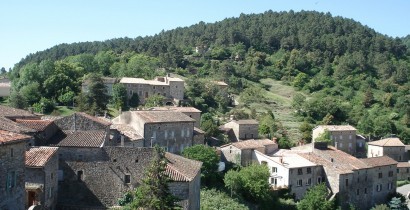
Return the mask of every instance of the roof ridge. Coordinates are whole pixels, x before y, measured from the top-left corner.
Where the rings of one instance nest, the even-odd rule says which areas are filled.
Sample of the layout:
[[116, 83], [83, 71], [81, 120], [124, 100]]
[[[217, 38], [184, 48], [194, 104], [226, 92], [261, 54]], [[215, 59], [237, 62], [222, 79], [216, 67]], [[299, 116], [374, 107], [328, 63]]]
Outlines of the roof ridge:
[[184, 177], [186, 180], [191, 181], [193, 180], [191, 179], [186, 175], [182, 172], [180, 172], [177, 168], [176, 170], [176, 166], [175, 168], [171, 163], [167, 163], [167, 167], [171, 167], [169, 168], [173, 170], [176, 172], [180, 175]]

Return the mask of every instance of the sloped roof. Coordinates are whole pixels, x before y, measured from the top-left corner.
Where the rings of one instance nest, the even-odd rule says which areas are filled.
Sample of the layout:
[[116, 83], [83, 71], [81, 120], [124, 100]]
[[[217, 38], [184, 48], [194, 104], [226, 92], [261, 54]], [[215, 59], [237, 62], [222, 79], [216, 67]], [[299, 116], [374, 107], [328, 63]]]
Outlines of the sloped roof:
[[101, 119], [100, 118], [89, 115], [83, 112], [75, 112], [77, 113], [73, 113], [81, 116], [82, 116], [93, 121], [103, 125], [107, 126], [111, 125], [111, 122]]
[[0, 116], [13, 117], [32, 117], [37, 116], [30, 112], [22, 109], [18, 109], [11, 107], [0, 105]]
[[185, 158], [181, 156], [166, 152], [165, 155], [166, 159], [170, 162], [167, 165], [166, 169], [166, 173], [173, 181], [186, 182], [192, 181], [200, 171], [202, 164], [202, 162]]
[[106, 137], [106, 131], [104, 130], [94, 130], [80, 131], [67, 130], [60, 132], [54, 137], [50, 143], [51, 146], [66, 147], [102, 147], [105, 141]]
[[224, 147], [232, 145], [239, 149], [254, 149], [262, 147], [269, 145], [274, 145], [277, 143], [273, 141], [268, 139], [249, 139], [251, 140], [247, 140], [236, 142], [221, 146], [221, 148]]
[[20, 124], [13, 121], [5, 117], [0, 117], [0, 130], [4, 130], [16, 133], [32, 133], [36, 132], [35, 130]]
[[19, 134], [7, 131], [1, 130], [0, 131], [0, 145], [7, 144], [19, 143], [18, 142], [29, 140], [30, 136]]
[[410, 163], [408, 162], [398, 162], [397, 167], [400, 168], [405, 168], [410, 167]]
[[55, 155], [58, 149], [58, 147], [33, 147], [29, 149], [31, 150], [25, 152], [25, 156], [26, 158], [25, 163], [26, 167], [44, 167], [53, 155]]
[[258, 121], [257, 121], [253, 119], [249, 119], [245, 120], [241, 120], [231, 121], [241, 125], [257, 124], [259, 124]]
[[186, 112], [195, 112], [200, 113], [201, 111], [193, 107], [175, 107], [172, 106], [168, 107], [154, 107], [149, 110], [162, 111], [169, 111]]
[[201, 134], [205, 134], [205, 131], [202, 130], [196, 127], [194, 127], [194, 131], [193, 131], [195, 135]]
[[376, 141], [368, 142], [369, 145], [381, 146], [390, 147], [405, 146], [401, 141], [399, 138], [385, 138], [387, 139], [383, 139]]
[[369, 166], [374, 167], [384, 166], [391, 165], [396, 165], [398, 162], [391, 158], [387, 156], [379, 156], [381, 157], [377, 157], [367, 158], [361, 159], [363, 162]]
[[167, 86], [168, 85], [167, 83], [155, 80], [146, 80], [142, 78], [137, 78], [123, 77], [120, 81], [120, 83], [129, 84], [140, 84], [157, 85], [163, 85]]
[[195, 120], [184, 114], [180, 112], [160, 111], [133, 111], [132, 113], [137, 115], [146, 123], [152, 123], [171, 122], [195, 122]]
[[20, 119], [16, 119], [16, 121], [17, 123], [29, 128], [33, 129], [37, 131], [44, 131], [47, 127], [53, 123], [53, 121], [49, 120], [32, 120]]
[[352, 131], [356, 131], [356, 128], [352, 127], [354, 126], [348, 125], [320, 125], [314, 128], [314, 129], [318, 128], [322, 128], [330, 131], [347, 131], [345, 130]]
[[144, 138], [131, 126], [126, 124], [112, 124], [110, 127], [110, 129], [114, 129], [121, 133], [122, 134], [128, 137], [131, 141], [135, 140], [139, 140]]

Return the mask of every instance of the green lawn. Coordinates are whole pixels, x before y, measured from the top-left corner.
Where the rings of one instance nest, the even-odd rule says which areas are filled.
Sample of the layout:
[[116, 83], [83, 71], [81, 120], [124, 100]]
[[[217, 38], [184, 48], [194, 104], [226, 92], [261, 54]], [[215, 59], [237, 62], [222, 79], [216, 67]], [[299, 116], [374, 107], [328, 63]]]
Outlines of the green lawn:
[[60, 116], [67, 116], [73, 114], [75, 111], [72, 109], [66, 106], [57, 106], [54, 111], [55, 113], [56, 114]]

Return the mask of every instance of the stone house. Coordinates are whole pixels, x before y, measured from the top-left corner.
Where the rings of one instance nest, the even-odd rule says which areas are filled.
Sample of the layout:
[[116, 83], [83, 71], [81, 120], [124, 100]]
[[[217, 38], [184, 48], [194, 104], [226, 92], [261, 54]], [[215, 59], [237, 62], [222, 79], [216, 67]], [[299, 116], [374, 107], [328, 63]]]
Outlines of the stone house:
[[270, 171], [270, 175], [269, 182], [274, 189], [286, 188], [290, 189], [290, 193], [294, 195], [295, 199], [298, 200], [302, 199], [306, 191], [311, 187], [315, 185], [324, 181], [324, 175], [322, 167], [302, 157], [297, 154], [287, 153], [283, 154], [280, 156], [270, 156], [262, 153], [256, 150], [253, 154], [253, 159], [259, 164], [263, 164], [267, 165]]
[[[126, 192], [132, 191], [139, 186], [144, 176], [144, 172], [151, 163], [154, 153], [154, 148], [108, 147], [97, 148], [93, 148], [79, 148], [79, 151], [67, 150], [65, 155], [60, 159], [60, 167], [63, 171], [59, 184], [59, 198], [58, 207], [66, 209], [77, 209], [104, 208], [117, 205], [118, 199], [122, 197]], [[181, 199], [181, 203], [185, 209], [199, 209], [200, 171], [202, 163], [197, 161], [187, 159], [167, 152], [165, 156], [168, 161], [166, 172], [172, 180], [169, 187], [172, 193]], [[81, 153], [84, 155], [82, 160], [78, 160], [76, 155], [68, 155], [68, 152]]]
[[169, 107], [155, 107], [150, 109], [150, 110], [161, 111], [172, 111], [184, 113], [186, 115], [194, 119], [195, 121], [194, 127], [200, 128], [201, 112], [201, 111], [193, 107], [173, 107], [167, 106]]
[[329, 132], [331, 140], [331, 145], [338, 149], [356, 157], [358, 152], [364, 152], [365, 148], [364, 142], [360, 140], [357, 141], [356, 129], [352, 126], [348, 125], [321, 125], [313, 128], [312, 139], [313, 143], [317, 138], [326, 131]]
[[5, 97], [10, 96], [11, 88], [11, 83], [9, 79], [0, 79], [0, 97]]
[[25, 203], [27, 208], [33, 205], [40, 205], [46, 209], [55, 209], [57, 202], [58, 180], [57, 178], [58, 174], [58, 157], [57, 153], [58, 149], [57, 147], [31, 147], [25, 154], [26, 158], [25, 163], [26, 169], [25, 173], [26, 173], [25, 179], [26, 199]]
[[387, 139], [383, 139], [376, 141], [368, 142], [367, 157], [371, 157], [388, 156], [392, 158], [397, 161], [406, 161], [408, 160], [406, 151], [405, 150], [405, 146], [399, 138], [385, 138]]
[[[20, 109], [16, 109], [11, 107], [0, 105], [0, 130], [10, 131], [10, 132], [28, 135], [31, 136], [35, 136], [36, 132], [36, 130], [18, 123], [17, 124], [16, 119], [41, 119], [36, 115], [28, 111]], [[28, 143], [29, 144], [34, 145], [34, 142], [32, 138]]]
[[397, 180], [406, 180], [410, 181], [410, 163], [408, 162], [399, 162], [397, 165]]
[[223, 125], [218, 128], [228, 135], [228, 137], [232, 142], [237, 141], [249, 139], [257, 139], [258, 137], [258, 129], [259, 123], [255, 120], [252, 119], [248, 120], [233, 120]]
[[194, 145], [193, 138], [195, 120], [180, 112], [160, 111], [130, 111], [128, 112], [124, 112], [119, 116], [113, 120], [113, 124], [125, 124], [130, 126], [136, 130], [136, 132], [144, 138], [144, 147], [151, 147], [157, 144], [162, 147], [166, 148], [166, 150], [172, 153], [177, 153], [182, 152], [184, 148]]
[[143, 147], [144, 145], [144, 138], [140, 135], [137, 132], [132, 126], [125, 124], [112, 124], [110, 127], [111, 133], [110, 138], [111, 142], [112, 140], [113, 146], [132, 147]]
[[196, 127], [194, 127], [193, 134], [193, 145], [202, 144], [206, 143], [205, 142], [205, 131], [202, 130]]
[[52, 121], [50, 120], [29, 119], [16, 119], [15, 122], [21, 125], [34, 130], [35, 131], [34, 136], [34, 145], [32, 146], [40, 146], [44, 145], [57, 133], [58, 129], [57, 125]]
[[165, 97], [165, 99], [170, 99], [171, 101], [167, 100], [170, 104], [168, 105], [172, 105], [172, 101], [176, 102], [176, 104], [184, 98], [184, 82], [182, 79], [171, 77], [168, 75], [164, 77], [157, 77], [153, 80], [146, 80], [142, 78], [131, 78], [125, 77], [120, 80], [120, 84], [124, 84], [127, 90], [127, 95], [130, 99], [134, 93], [139, 95], [139, 99], [141, 104], [145, 104], [145, 101], [148, 97], [156, 94]]
[[256, 140], [252, 139], [253, 140], [246, 140], [238, 142], [235, 142], [221, 146], [220, 148], [222, 161], [229, 162], [242, 165], [242, 166], [246, 166], [250, 164], [254, 161], [253, 156], [253, 151], [258, 151], [264, 154], [271, 154], [275, 152], [278, 148], [278, 144], [274, 141], [267, 139]]
[[313, 152], [299, 153], [300, 156], [318, 165], [322, 166], [324, 171], [326, 184], [331, 191], [334, 197], [338, 200], [338, 204], [344, 209], [348, 209], [351, 204], [360, 209], [369, 209], [377, 204], [385, 203], [387, 198], [387, 194], [396, 192], [397, 169], [397, 162], [389, 157], [385, 156], [365, 159], [358, 159], [344, 152], [333, 147], [321, 146], [317, 146], [320, 144], [314, 144]]
[[58, 127], [61, 130], [81, 131], [94, 130], [105, 130], [108, 134], [109, 132], [111, 123], [105, 120], [80, 112], [79, 112], [74, 113], [74, 114], [54, 120], [54, 122]]
[[[115, 78], [106, 77], [102, 77], [103, 83], [106, 89], [106, 93], [108, 96], [112, 96], [113, 90], [113, 85], [116, 83], [118, 83], [119, 79]], [[82, 84], [82, 92], [88, 92], [88, 87], [90, 83], [90, 80], [84, 80]]]
[[0, 181], [0, 209], [5, 210], [25, 210], [24, 202], [25, 204], [25, 160], [26, 142], [32, 137], [25, 135], [13, 133], [8, 131], [0, 130]]

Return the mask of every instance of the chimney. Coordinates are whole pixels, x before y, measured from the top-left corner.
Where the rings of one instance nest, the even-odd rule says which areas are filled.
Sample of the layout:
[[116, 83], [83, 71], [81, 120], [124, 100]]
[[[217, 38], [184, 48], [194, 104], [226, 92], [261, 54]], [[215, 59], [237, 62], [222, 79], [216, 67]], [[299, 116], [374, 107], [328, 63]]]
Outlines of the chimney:
[[280, 157], [280, 163], [283, 164], [283, 157]]

